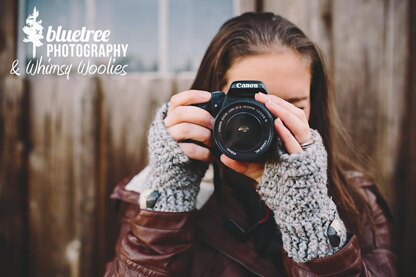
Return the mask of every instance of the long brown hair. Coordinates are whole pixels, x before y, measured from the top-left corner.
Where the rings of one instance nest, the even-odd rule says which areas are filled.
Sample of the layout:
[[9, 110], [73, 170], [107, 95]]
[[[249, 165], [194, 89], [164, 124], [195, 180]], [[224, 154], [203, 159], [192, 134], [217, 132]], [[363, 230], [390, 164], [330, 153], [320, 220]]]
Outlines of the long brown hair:
[[323, 58], [318, 47], [295, 25], [281, 16], [270, 13], [246, 13], [226, 21], [208, 47], [191, 88], [208, 91], [221, 90], [227, 83], [227, 71], [238, 58], [272, 52], [284, 48], [290, 49], [304, 57], [310, 62], [311, 78], [310, 96], [311, 100], [311, 110], [309, 122], [311, 128], [318, 130], [322, 137], [328, 153], [328, 188], [330, 194], [337, 205], [341, 216], [352, 231], [356, 230], [358, 226], [358, 213], [364, 212], [370, 219], [370, 212], [361, 198], [357, 188], [349, 183], [345, 172], [352, 170], [361, 170], [357, 159], [353, 161], [342, 150], [352, 150], [351, 144], [347, 139], [334, 107], [333, 94], [329, 84], [326, 68]]

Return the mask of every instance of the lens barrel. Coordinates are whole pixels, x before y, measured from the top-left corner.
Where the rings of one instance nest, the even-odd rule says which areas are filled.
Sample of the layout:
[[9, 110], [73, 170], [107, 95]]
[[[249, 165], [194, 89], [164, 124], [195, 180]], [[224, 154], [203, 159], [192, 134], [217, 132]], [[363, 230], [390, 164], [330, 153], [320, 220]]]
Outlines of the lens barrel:
[[247, 162], [261, 161], [266, 155], [275, 138], [275, 133], [273, 124], [274, 119], [271, 113], [260, 103], [253, 99], [245, 98], [234, 102], [221, 109], [216, 118], [213, 131], [214, 140], [216, 145], [222, 153], [235, 160]]

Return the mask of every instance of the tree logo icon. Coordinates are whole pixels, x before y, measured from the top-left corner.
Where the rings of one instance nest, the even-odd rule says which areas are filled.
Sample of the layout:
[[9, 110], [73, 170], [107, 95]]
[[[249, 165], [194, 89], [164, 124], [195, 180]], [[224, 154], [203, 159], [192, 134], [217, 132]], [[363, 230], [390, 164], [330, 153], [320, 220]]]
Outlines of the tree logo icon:
[[33, 12], [26, 20], [26, 24], [22, 29], [26, 36], [23, 40], [23, 42], [31, 42], [33, 45], [33, 58], [35, 58], [36, 54], [36, 48], [43, 45], [44, 44], [40, 41], [45, 37], [42, 35], [43, 28], [42, 24], [42, 20], [37, 21], [37, 17], [39, 16], [39, 11], [38, 11], [35, 6]]

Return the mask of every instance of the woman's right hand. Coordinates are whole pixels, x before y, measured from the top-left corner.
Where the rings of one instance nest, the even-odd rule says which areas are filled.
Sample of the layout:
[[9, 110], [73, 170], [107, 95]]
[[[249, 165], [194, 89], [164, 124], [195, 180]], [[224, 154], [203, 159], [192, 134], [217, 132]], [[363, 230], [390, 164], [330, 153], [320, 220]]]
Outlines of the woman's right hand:
[[[209, 149], [212, 145], [212, 132], [214, 120], [210, 113], [198, 107], [191, 105], [195, 104], [206, 103], [211, 99], [211, 93], [205, 91], [193, 90], [188, 90], [174, 95], [170, 100], [168, 112], [164, 120], [164, 124], [168, 132], [178, 143], [183, 152], [191, 159], [207, 162], [211, 161], [211, 154]], [[205, 147], [189, 142], [182, 142], [185, 140], [191, 140], [199, 142], [206, 146]]]

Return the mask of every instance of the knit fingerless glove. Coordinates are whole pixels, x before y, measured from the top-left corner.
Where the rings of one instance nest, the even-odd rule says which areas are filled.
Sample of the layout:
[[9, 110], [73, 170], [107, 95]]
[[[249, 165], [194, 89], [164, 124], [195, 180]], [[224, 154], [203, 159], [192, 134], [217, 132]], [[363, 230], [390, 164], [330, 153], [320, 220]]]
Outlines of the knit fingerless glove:
[[208, 165], [202, 162], [193, 160], [186, 156], [177, 142], [168, 132], [163, 121], [166, 116], [168, 109], [168, 104], [164, 104], [157, 112], [148, 134], [148, 141], [149, 163], [150, 170], [146, 180], [149, 189], [158, 191], [160, 195], [157, 200], [152, 210], [170, 212], [184, 212], [194, 210], [196, 206], [196, 200], [200, 187], [200, 183], [207, 169]]
[[[327, 153], [323, 144], [322, 139], [317, 131], [311, 129], [311, 133], [314, 143], [299, 153], [289, 155], [284, 151], [280, 141], [278, 149], [279, 159], [275, 161], [266, 163], [263, 175], [258, 187], [258, 192], [269, 208], [274, 211], [276, 222], [282, 234], [283, 246], [290, 258], [297, 262], [306, 262], [313, 259], [329, 256], [338, 251], [346, 243], [346, 232], [344, 224], [340, 219], [335, 204], [328, 195], [327, 186]], [[341, 242], [338, 247], [332, 247], [327, 236], [328, 226], [336, 219], [339, 226]]]

